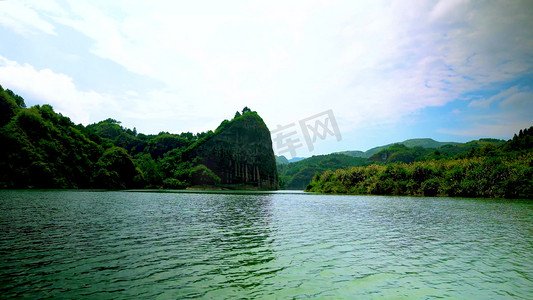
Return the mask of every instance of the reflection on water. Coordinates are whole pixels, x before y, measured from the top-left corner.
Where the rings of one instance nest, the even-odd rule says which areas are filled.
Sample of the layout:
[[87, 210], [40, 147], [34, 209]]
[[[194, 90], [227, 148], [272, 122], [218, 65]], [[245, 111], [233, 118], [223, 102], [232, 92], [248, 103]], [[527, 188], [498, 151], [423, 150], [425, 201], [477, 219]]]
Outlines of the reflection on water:
[[396, 297], [413, 298], [449, 297], [456, 298], [533, 298], [533, 203], [527, 201], [355, 196], [331, 196], [288, 193], [197, 193], [95, 192], [71, 191], [0, 191], [0, 298], [22, 297], [79, 298], [225, 298], [352, 298], [357, 297], [380, 298]]

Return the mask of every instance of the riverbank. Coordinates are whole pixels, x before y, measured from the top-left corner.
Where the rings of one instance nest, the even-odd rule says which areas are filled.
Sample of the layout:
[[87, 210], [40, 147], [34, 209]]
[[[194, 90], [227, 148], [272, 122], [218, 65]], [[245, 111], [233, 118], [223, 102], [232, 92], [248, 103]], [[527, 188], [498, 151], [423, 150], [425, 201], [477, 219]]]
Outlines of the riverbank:
[[394, 163], [386, 165], [375, 165], [330, 171], [315, 175], [305, 191], [336, 194], [431, 196], [468, 197], [497, 198], [533, 198], [533, 151], [516, 157], [505, 157], [491, 156], [449, 160], [439, 160], [416, 162], [410, 164]]

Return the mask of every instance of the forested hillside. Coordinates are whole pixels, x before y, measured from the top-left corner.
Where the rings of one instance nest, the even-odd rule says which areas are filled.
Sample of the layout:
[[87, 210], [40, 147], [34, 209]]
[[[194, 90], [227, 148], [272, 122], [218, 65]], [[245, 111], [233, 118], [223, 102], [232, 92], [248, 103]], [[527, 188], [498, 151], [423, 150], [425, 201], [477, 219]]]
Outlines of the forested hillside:
[[2, 146], [0, 152], [0, 188], [115, 188], [138, 187], [143, 186], [143, 176], [126, 150], [102, 139], [81, 125], [76, 125], [66, 117], [54, 112], [50, 105], [38, 105], [25, 109], [24, 100], [10, 91], [0, 87], [0, 142]]
[[[9, 89], [5, 90], [0, 85], [0, 188], [184, 188], [194, 186], [220, 186], [237, 185], [242, 188], [275, 189], [278, 185], [282, 188], [331, 193], [418, 195], [439, 195], [481, 197], [532, 197], [533, 175], [532, 150], [533, 128], [522, 130], [510, 140], [482, 139], [465, 143], [442, 143], [429, 139], [417, 139], [382, 147], [367, 158], [351, 156], [339, 153], [315, 156], [294, 163], [280, 157], [276, 166], [268, 130], [259, 115], [248, 108], [236, 113], [232, 120], [224, 120], [216, 130], [194, 134], [190, 132], [175, 134], [164, 132], [154, 135], [144, 135], [136, 130], [122, 127], [120, 121], [109, 119], [86, 126], [75, 124], [67, 117], [55, 112], [50, 105], [37, 105], [27, 109], [24, 99]], [[368, 152], [352, 153], [357, 156]], [[434, 145], [439, 148], [427, 148]]]
[[[10, 90], [5, 90], [0, 86], [0, 179], [0, 188], [110, 188], [114, 189], [135, 188], [184, 188], [197, 185], [239, 184], [271, 189], [277, 189], [277, 172], [268, 129], [258, 114], [246, 107], [241, 113], [237, 112], [232, 120], [224, 120], [215, 132], [211, 131], [194, 134], [189, 132], [178, 134], [162, 132], [157, 135], [146, 135], [121, 126], [119, 120], [109, 119], [86, 126], [75, 124], [67, 117], [55, 112], [50, 105], [37, 105], [26, 109], [24, 99]], [[228, 135], [239, 130], [244, 134], [247, 130], [253, 133], [245, 144], [238, 144], [240, 160], [235, 160], [229, 171], [219, 165], [217, 161], [208, 160], [204, 152], [198, 150], [211, 140], [219, 140], [220, 135]], [[227, 148], [232, 143], [227, 143], [222, 147], [216, 148], [223, 152], [234, 151]], [[262, 139], [255, 141], [254, 148], [248, 151], [253, 139], [258, 137], [261, 132]], [[246, 165], [241, 160], [255, 161], [254, 165]], [[231, 174], [231, 180], [226, 177], [220, 178], [222, 174]], [[212, 171], [206, 164], [217, 169]], [[264, 155], [257, 159], [253, 155]]]
[[453, 146], [458, 145], [461, 143], [451, 142], [441, 142], [428, 138], [420, 138], [416, 139], [409, 139], [402, 142], [375, 147], [370, 149], [366, 151], [357, 151], [359, 150], [351, 151], [343, 151], [337, 153], [344, 154], [349, 156], [358, 157], [369, 158], [374, 154], [398, 144], [402, 145], [408, 148], [426, 148], [437, 149], [446, 146]]
[[[493, 139], [482, 139], [465, 143], [438, 142], [431, 139], [411, 139], [400, 143], [387, 145], [373, 148], [365, 152], [359, 151], [348, 151], [335, 153], [327, 155], [320, 155], [311, 157], [294, 163], [290, 163], [283, 157], [278, 157], [278, 169], [280, 176], [280, 188], [285, 189], [305, 189], [316, 173], [321, 173], [327, 170], [343, 169], [348, 167], [367, 166], [372, 164], [383, 165], [396, 162], [405, 163], [411, 163], [417, 161], [437, 160], [451, 158], [460, 155], [467, 155], [471, 152], [482, 147], [497, 147], [503, 145], [506, 141]], [[430, 148], [433, 146], [439, 148]]]
[[451, 155], [458, 150], [452, 147], [448, 150], [441, 148], [425, 154], [421, 149], [410, 149], [402, 145], [395, 145], [390, 148], [379, 152], [370, 158], [377, 163], [364, 167], [356, 167], [325, 171], [320, 174], [316, 174], [305, 190], [312, 192], [391, 195], [406, 195], [484, 197], [533, 198], [533, 127], [522, 130], [510, 140], [506, 142], [495, 140], [481, 140], [465, 144], [459, 154]]
[[310, 181], [317, 172], [321, 173], [327, 170], [357, 166], [364, 166], [372, 163], [365, 158], [353, 157], [341, 154], [316, 155], [293, 163], [278, 163], [277, 167], [279, 174], [279, 183], [281, 189], [289, 189], [302, 190], [306, 188]]

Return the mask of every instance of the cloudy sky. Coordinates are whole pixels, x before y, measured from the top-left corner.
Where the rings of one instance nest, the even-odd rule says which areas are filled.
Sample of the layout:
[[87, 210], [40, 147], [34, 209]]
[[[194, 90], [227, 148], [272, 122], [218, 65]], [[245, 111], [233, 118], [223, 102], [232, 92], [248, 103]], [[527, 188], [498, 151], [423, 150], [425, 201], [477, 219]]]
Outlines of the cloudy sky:
[[147, 133], [215, 130], [223, 119], [231, 119], [236, 111], [248, 106], [260, 114], [270, 129], [294, 123], [295, 136], [305, 141], [297, 122], [328, 110], [332, 110], [342, 137], [340, 141], [331, 135], [316, 139], [313, 152], [304, 146], [297, 149], [297, 157], [347, 150], [366, 150], [372, 147], [412, 138], [428, 137], [443, 141], [467, 141], [484, 137], [511, 138], [514, 133], [533, 124], [533, 1], [407, 1], [218, 1], [56, 0], [0, 0], [0, 84], [24, 97], [28, 106], [47, 103], [77, 123], [90, 124], [110, 117], [122, 121], [123, 126]]

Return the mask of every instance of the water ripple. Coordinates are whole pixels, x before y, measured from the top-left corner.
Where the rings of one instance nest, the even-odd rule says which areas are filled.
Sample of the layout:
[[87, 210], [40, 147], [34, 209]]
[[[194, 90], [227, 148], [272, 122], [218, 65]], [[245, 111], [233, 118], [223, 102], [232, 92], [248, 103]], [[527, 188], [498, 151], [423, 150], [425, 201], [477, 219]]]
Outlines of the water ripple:
[[490, 299], [513, 298], [533, 299], [533, 203], [524, 201], [427, 198], [244, 193], [230, 194], [54, 191], [0, 191], [0, 297], [129, 299], [134, 298], [214, 298], [218, 299], [251, 298], [470, 298]]

